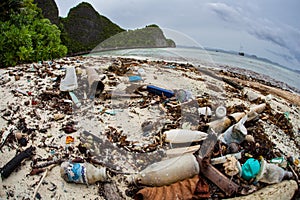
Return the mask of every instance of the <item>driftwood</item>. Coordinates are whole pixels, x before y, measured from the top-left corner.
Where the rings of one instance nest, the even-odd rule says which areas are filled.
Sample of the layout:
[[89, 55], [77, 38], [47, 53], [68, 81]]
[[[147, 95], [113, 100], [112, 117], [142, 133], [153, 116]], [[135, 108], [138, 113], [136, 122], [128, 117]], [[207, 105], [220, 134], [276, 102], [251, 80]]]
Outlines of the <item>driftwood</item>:
[[33, 154], [33, 152], [35, 149], [36, 148], [31, 146], [22, 152], [17, 155], [13, 158], [2, 168], [0, 172], [3, 179], [8, 177], [15, 169], [21, 165], [21, 162], [27, 158], [31, 157]]
[[238, 83], [234, 81], [223, 77], [222, 79], [224, 82], [237, 89], [242, 90], [244, 87]]
[[296, 182], [297, 181], [291, 180], [287, 181], [284, 181], [277, 184], [270, 185], [263, 188], [249, 195], [245, 196], [240, 196], [235, 198], [229, 199], [232, 200], [244, 200], [263, 199], [281, 200], [284, 199], [292, 199], [295, 193], [298, 189], [298, 186]]

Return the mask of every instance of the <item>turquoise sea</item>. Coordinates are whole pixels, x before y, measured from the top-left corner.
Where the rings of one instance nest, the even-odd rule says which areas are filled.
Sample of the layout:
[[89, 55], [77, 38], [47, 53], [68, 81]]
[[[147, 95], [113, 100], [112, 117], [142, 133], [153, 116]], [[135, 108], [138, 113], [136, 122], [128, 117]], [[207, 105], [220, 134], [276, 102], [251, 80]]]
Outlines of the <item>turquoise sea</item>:
[[278, 81], [285, 83], [290, 86], [300, 90], [300, 74], [286, 68], [260, 60], [250, 57], [243, 56], [227, 53], [208, 50], [197, 48], [148, 48], [146, 49], [129, 49], [108, 51], [96, 52], [92, 52], [91, 55], [108, 56], [119, 56], [134, 57], [152, 59], [156, 60], [160, 60], [183, 62], [192, 64], [195, 66], [199, 66], [218, 67], [228, 66], [231, 67], [244, 69], [253, 71], [260, 74], [266, 75]]

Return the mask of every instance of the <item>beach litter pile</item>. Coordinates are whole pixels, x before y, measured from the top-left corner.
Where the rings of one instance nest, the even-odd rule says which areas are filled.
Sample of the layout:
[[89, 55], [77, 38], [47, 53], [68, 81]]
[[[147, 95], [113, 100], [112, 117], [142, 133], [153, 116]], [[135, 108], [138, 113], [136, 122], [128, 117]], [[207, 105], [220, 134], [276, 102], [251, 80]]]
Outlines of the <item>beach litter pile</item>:
[[215, 69], [177, 62], [118, 57], [87, 57], [66, 58], [52, 61], [21, 65], [1, 70], [0, 75], [1, 100], [0, 105], [0, 147], [1, 155], [0, 162], [1, 184], [0, 197], [4, 199], [202, 199], [294, 199], [299, 198], [300, 146], [300, 97], [297, 93], [261, 83], [253, 77], [222, 69]]

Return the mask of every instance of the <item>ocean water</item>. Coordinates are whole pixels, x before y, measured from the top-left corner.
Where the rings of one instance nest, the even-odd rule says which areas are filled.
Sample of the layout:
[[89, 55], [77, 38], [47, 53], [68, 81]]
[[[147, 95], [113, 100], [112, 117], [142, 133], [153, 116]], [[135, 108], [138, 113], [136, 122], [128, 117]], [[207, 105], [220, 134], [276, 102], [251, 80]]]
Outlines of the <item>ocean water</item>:
[[214, 67], [227, 66], [231, 67], [244, 69], [253, 71], [260, 74], [266, 75], [274, 79], [284, 83], [299, 90], [300, 90], [300, 74], [288, 69], [284, 68], [280, 66], [269, 63], [253, 58], [221, 52], [211, 51], [198, 48], [149, 48], [145, 49], [129, 49], [108, 51], [96, 52], [92, 52], [91, 55], [108, 56], [121, 56], [143, 58], [158, 60], [174, 61], [188, 63], [192, 64], [195, 66], [202, 65], [210, 67]]

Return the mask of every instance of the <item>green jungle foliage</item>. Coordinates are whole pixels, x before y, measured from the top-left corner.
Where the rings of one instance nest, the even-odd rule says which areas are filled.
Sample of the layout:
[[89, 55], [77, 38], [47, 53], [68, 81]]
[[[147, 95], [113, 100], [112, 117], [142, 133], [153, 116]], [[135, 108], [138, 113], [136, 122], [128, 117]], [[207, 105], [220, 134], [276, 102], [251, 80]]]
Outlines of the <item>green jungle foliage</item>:
[[56, 25], [51, 24], [48, 19], [44, 19], [39, 8], [34, 4], [32, 0], [8, 0], [0, 4], [7, 10], [1, 9], [0, 18], [0, 33], [1, 31], [0, 40], [0, 67], [13, 66], [17, 64], [52, 59], [65, 56], [67, 52], [67, 48], [61, 44], [60, 31]]

